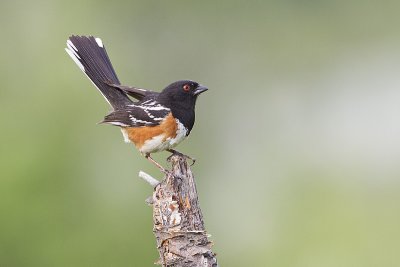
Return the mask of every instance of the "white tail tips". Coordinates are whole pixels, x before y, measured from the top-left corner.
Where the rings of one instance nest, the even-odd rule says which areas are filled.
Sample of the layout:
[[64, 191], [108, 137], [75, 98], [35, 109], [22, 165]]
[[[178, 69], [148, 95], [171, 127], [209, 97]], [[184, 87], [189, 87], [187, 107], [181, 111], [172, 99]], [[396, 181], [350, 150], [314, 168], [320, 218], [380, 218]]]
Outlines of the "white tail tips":
[[67, 48], [65, 48], [65, 49], [68, 54], [78, 66], [83, 72], [85, 72], [85, 68], [84, 67], [80, 61], [80, 58], [78, 54], [77, 53], [78, 50], [77, 49], [71, 41], [72, 40], [67, 40]]
[[103, 44], [102, 40], [100, 38], [96, 37], [95, 40], [99, 47], [103, 48], [104, 47]]

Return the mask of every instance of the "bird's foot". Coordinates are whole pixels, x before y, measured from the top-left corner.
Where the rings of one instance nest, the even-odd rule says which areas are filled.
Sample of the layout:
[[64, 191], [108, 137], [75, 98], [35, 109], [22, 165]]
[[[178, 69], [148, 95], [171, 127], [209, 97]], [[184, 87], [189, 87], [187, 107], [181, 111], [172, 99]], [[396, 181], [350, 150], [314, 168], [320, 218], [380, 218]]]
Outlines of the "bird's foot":
[[172, 153], [172, 155], [170, 155], [167, 159], [167, 161], [170, 161], [172, 156], [177, 155], [182, 156], [180, 157], [184, 157], [192, 161], [192, 164], [189, 165], [192, 166], [195, 164], [196, 160], [196, 159], [182, 153], [173, 149], [167, 149], [167, 151]]
[[167, 175], [169, 174], [169, 171], [167, 170], [163, 167], [156, 161], [150, 156], [150, 153], [146, 153], [148, 154], [145, 154], [145, 158], [147, 159], [159, 168], [161, 171], [162, 172]]

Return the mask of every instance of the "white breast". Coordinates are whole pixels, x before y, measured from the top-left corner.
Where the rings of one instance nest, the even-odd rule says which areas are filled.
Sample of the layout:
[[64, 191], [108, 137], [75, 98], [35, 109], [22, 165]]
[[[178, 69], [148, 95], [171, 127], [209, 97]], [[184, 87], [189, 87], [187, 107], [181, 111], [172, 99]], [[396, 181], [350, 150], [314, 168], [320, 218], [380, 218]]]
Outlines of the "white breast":
[[176, 136], [173, 138], [165, 138], [165, 134], [163, 134], [156, 136], [151, 139], [146, 141], [143, 145], [140, 150], [141, 153], [150, 153], [157, 152], [172, 148], [174, 147], [184, 140], [186, 137], [187, 130], [184, 125], [177, 120], [176, 119], [177, 127]]
[[169, 138], [165, 141], [169, 141], [171, 147], [170, 148], [174, 147], [177, 145], [186, 138], [187, 130], [185, 126], [176, 119], [177, 127], [176, 137], [174, 138]]

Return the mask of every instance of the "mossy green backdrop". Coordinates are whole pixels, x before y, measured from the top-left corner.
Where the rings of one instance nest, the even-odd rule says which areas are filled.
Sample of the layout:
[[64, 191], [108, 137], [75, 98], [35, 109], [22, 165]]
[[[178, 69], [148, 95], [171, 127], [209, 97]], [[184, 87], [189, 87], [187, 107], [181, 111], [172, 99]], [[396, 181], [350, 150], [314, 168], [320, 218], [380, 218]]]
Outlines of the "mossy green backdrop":
[[[130, 145], [125, 144], [117, 127], [96, 124], [110, 109], [102, 97], [63, 50], [70, 34], [91, 34], [102, 38], [121, 81], [125, 84], [159, 90], [176, 79], [193, 79], [211, 88], [197, 102], [196, 124], [189, 138], [178, 149], [197, 158], [194, 170], [207, 230], [212, 236], [221, 266], [344, 267], [400, 266], [400, 26], [400, 1], [230, 1], [226, 0], [200, 1], [151, 0], [147, 1], [62, 1], [58, 0], [18, 1], [4, 0], [0, 5], [0, 267], [89, 266], [152, 266], [158, 257], [152, 232], [151, 209], [143, 202], [153, 190], [136, 176], [141, 169], [159, 178], [161, 174]], [[164, 164], [168, 153], [160, 153], [154, 157]]]

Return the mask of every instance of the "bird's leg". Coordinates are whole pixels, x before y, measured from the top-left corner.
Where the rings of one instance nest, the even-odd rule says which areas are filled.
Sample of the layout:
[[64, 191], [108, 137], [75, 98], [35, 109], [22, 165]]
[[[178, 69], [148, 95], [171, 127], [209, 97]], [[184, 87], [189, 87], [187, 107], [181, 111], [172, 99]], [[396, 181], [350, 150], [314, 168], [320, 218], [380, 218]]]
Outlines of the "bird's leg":
[[146, 160], [147, 159], [158, 167], [163, 173], [168, 174], [168, 171], [166, 170], [157, 162], [150, 156], [150, 153], [146, 153], [145, 156]]
[[169, 152], [173, 154], [166, 159], [169, 161], [171, 157], [175, 154], [179, 155], [191, 160], [192, 162], [193, 163], [189, 166], [193, 166], [196, 161], [196, 159], [182, 153], [176, 150], [172, 149], [167, 149], [168, 153]]

